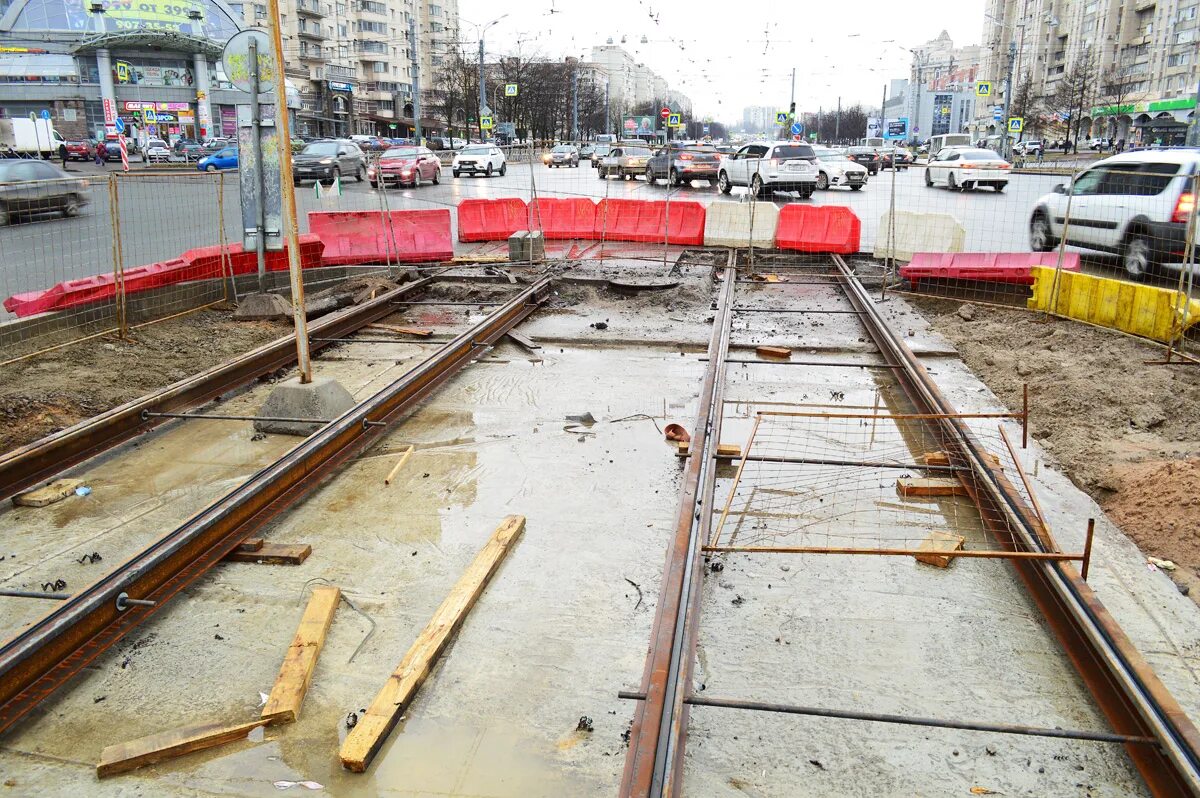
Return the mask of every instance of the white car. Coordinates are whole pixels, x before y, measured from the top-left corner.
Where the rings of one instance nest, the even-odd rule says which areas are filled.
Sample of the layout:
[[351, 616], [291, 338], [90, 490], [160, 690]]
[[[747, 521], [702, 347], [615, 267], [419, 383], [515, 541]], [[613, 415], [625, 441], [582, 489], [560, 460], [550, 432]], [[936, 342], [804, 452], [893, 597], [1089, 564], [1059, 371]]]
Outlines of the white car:
[[817, 177], [816, 188], [822, 190], [826, 190], [833, 186], [847, 186], [856, 191], [861, 189], [868, 179], [868, 170], [850, 159], [840, 152], [829, 148], [815, 147], [818, 173]]
[[765, 141], [748, 144], [722, 159], [718, 174], [718, 187], [722, 193], [729, 194], [735, 185], [748, 187], [751, 195], [757, 197], [767, 195], [774, 191], [795, 191], [803, 198], [810, 198], [817, 185], [818, 169], [815, 163], [817, 157], [811, 145], [798, 142], [776, 141]]
[[1104, 159], [1077, 175], [1069, 186], [1058, 184], [1053, 192], [1038, 199], [1030, 219], [1030, 244], [1032, 250], [1042, 252], [1054, 250], [1065, 236], [1068, 245], [1120, 255], [1129, 277], [1140, 278], [1160, 265], [1180, 266], [1186, 262], [1187, 227], [1198, 201], [1192, 185], [1200, 171], [1200, 149], [1132, 151]]
[[455, 178], [466, 172], [473, 174], [484, 174], [489, 177], [497, 173], [501, 176], [506, 175], [506, 162], [504, 154], [497, 146], [489, 144], [471, 144], [456, 153], [452, 163], [452, 171]]
[[1028, 155], [1040, 150], [1044, 151], [1043, 141], [1031, 139], [1018, 142], [1013, 146], [1014, 153]]
[[924, 177], [927, 188], [942, 184], [951, 190], [971, 190], [987, 185], [1000, 193], [1008, 184], [1011, 165], [995, 151], [968, 147], [946, 147], [939, 151], [927, 164]]
[[169, 162], [171, 155], [171, 150], [165, 141], [158, 139], [151, 139], [147, 141], [144, 150], [144, 160], [149, 163], [160, 162]]

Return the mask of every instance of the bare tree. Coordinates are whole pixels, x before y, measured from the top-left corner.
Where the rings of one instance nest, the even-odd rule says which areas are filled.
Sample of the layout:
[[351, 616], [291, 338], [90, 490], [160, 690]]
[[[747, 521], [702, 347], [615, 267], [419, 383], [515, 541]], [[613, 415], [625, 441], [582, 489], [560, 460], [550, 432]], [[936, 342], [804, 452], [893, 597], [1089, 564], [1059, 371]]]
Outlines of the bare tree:
[[[1083, 115], [1093, 105], [1099, 89], [1098, 59], [1093, 47], [1081, 50], [1067, 72], [1063, 76], [1050, 100], [1054, 107], [1067, 115], [1068, 136], [1072, 139], [1072, 151], [1077, 153]], [[1073, 125], [1075, 134], [1070, 134]]]
[[1123, 114], [1132, 114], [1136, 102], [1144, 98], [1145, 92], [1141, 90], [1141, 78], [1134, 73], [1130, 65], [1112, 64], [1103, 73], [1100, 80], [1100, 96], [1111, 106], [1110, 125], [1110, 139], [1115, 143], [1118, 131], [1118, 117]]

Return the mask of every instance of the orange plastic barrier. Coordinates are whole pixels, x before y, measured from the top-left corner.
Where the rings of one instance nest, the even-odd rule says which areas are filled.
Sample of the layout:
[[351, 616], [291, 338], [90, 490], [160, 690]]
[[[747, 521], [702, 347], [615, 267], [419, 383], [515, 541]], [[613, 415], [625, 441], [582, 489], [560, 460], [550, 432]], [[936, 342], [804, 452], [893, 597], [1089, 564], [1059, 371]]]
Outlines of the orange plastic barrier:
[[320, 238], [325, 247], [322, 258], [323, 264], [381, 264], [389, 262], [433, 262], [453, 258], [453, 244], [451, 236], [451, 218], [449, 209], [430, 210], [400, 210], [383, 213], [376, 211], [311, 211], [308, 215], [310, 232]]
[[529, 203], [529, 230], [542, 232], [544, 240], [559, 240], [592, 239], [595, 225], [597, 206], [588, 198], [536, 198]]
[[861, 221], [850, 208], [843, 206], [827, 206], [791, 203], [780, 208], [776, 237], [776, 245], [779, 249], [806, 252], [849, 254], [857, 253], [860, 247]]
[[515, 231], [528, 229], [529, 225], [528, 207], [525, 201], [519, 198], [502, 198], [498, 199], [467, 199], [460, 202], [457, 208], [458, 240], [462, 242], [477, 242], [507, 240]]

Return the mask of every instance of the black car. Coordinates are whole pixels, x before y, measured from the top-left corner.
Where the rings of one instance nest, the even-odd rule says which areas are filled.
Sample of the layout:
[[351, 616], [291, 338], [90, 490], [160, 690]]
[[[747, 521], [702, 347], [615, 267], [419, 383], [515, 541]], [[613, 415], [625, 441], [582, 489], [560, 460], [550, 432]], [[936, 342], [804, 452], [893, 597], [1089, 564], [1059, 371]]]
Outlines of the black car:
[[911, 154], [906, 150], [898, 148], [890, 148], [885, 150], [880, 154], [881, 158], [881, 169], [906, 169], [912, 164], [913, 160]]
[[181, 138], [174, 143], [173, 149], [176, 154], [182, 156], [184, 160], [188, 162], [197, 161], [209, 153], [205, 149], [203, 144], [195, 139], [185, 138]]
[[715, 182], [721, 158], [714, 146], [703, 144], [687, 144], [679, 142], [672, 142], [666, 147], [658, 150], [647, 162], [647, 180], [651, 183], [659, 179], [668, 180], [669, 184], [677, 187], [693, 180], [701, 179]]
[[359, 182], [363, 181], [366, 174], [366, 157], [360, 148], [352, 141], [345, 139], [315, 141], [306, 145], [302, 151], [293, 156], [293, 179], [295, 185], [300, 185], [302, 181], [308, 180], [319, 181], [352, 176]]
[[849, 147], [846, 154], [849, 159], [868, 169], [869, 175], [873, 176], [877, 175], [881, 168], [882, 164], [882, 159], [878, 151], [872, 147]]

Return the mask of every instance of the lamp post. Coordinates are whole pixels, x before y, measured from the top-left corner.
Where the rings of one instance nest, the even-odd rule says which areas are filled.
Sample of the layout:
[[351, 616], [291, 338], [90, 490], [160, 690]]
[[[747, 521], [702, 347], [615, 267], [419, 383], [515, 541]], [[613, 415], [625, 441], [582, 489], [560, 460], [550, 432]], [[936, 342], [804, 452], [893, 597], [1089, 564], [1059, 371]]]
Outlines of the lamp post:
[[479, 27], [478, 56], [479, 100], [478, 118], [481, 142], [486, 137], [482, 125], [483, 116], [490, 115], [490, 109], [487, 105], [486, 99], [486, 85], [484, 71], [484, 56], [485, 52], [484, 39], [487, 30], [508, 16], [507, 13]]

